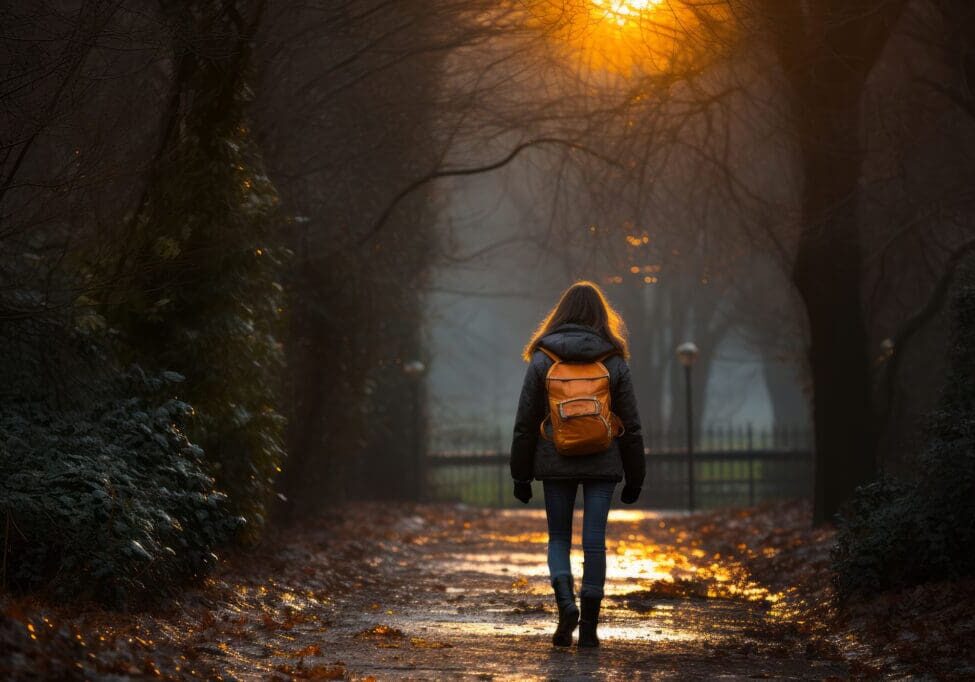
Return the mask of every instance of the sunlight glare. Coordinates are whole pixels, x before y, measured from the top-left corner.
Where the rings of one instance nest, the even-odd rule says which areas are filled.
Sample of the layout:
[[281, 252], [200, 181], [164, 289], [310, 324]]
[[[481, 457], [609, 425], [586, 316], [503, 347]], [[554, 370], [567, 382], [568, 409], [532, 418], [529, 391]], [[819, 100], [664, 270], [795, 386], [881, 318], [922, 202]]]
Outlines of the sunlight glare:
[[727, 42], [734, 22], [723, 4], [688, 4], [657, 0], [530, 0], [526, 5], [528, 12], [527, 24], [541, 31], [570, 67], [577, 69], [595, 84], [615, 83], [617, 77], [630, 78], [652, 75], [695, 72], [715, 59]]
[[591, 0], [594, 6], [603, 12], [604, 16], [608, 18], [613, 18], [619, 23], [620, 19], [625, 22], [625, 18], [636, 16], [645, 11], [651, 10], [660, 4], [664, 0]]

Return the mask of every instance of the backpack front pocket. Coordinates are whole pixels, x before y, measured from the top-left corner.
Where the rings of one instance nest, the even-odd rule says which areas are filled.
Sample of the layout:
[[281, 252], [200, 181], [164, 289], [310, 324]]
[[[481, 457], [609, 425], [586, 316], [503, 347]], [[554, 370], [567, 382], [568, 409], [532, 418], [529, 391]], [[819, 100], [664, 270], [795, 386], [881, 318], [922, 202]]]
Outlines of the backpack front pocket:
[[601, 414], [601, 403], [596, 397], [577, 397], [561, 401], [557, 405], [560, 418], [564, 419], [568, 419], [576, 417], [595, 416]]

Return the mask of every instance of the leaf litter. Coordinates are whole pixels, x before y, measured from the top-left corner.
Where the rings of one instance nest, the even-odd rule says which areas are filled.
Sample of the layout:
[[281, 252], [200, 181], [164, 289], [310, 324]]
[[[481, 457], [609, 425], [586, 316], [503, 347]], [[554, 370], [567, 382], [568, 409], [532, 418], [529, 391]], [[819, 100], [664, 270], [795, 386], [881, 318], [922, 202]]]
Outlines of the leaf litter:
[[[611, 517], [609, 537], [610, 573], [601, 628], [605, 644], [596, 658], [570, 651], [548, 657], [550, 632], [555, 617], [544, 567], [543, 517], [532, 511], [514, 512], [431, 505], [405, 505], [379, 516], [370, 504], [359, 504], [280, 532], [255, 550], [228, 557], [213, 577], [153, 612], [125, 613], [44, 600], [43, 595], [0, 599], [0, 679], [95, 679], [114, 676], [173, 680], [435, 678], [626, 676], [640, 671], [707, 676], [723, 674], [821, 679], [877, 674], [924, 674], [961, 679], [975, 670], [966, 646], [975, 630], [975, 585], [968, 582], [927, 586], [857, 604], [836, 604], [828, 577], [832, 531], [810, 528], [807, 506], [782, 503], [752, 509], [669, 516], [639, 512]], [[395, 518], [412, 519], [398, 529]]]

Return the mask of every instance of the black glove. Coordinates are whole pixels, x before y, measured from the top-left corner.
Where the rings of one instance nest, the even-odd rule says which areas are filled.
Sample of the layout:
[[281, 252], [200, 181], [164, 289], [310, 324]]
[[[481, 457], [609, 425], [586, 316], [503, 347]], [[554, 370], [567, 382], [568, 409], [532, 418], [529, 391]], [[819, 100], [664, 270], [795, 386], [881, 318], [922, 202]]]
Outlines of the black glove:
[[532, 497], [532, 489], [530, 481], [516, 481], [514, 483], [513, 493], [515, 498], [525, 504], [529, 502]]
[[621, 501], [626, 504], [634, 504], [640, 496], [641, 491], [641, 487], [637, 487], [625, 485], [621, 493]]

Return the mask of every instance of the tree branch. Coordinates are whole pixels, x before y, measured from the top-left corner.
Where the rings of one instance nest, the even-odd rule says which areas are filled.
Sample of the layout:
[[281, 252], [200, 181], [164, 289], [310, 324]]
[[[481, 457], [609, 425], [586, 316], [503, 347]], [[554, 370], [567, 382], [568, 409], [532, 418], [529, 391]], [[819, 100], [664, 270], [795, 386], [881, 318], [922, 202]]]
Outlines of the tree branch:
[[969, 253], [975, 252], [975, 238], [964, 243], [953, 252], [945, 264], [941, 278], [935, 285], [928, 300], [915, 314], [908, 318], [898, 331], [891, 338], [894, 344], [894, 355], [892, 362], [899, 355], [901, 346], [921, 329], [925, 323], [933, 317], [942, 309], [955, 274], [959, 265]]
[[397, 206], [408, 196], [419, 189], [441, 178], [474, 175], [492, 171], [501, 168], [511, 162], [527, 149], [543, 145], [559, 145], [574, 150], [582, 151], [611, 165], [622, 167], [618, 162], [578, 143], [558, 138], [537, 138], [517, 144], [507, 155], [496, 161], [481, 166], [461, 168], [448, 168], [435, 171], [413, 181], [398, 192], [389, 203], [366, 234], [357, 240], [357, 245], [362, 246], [369, 242], [387, 223]]

